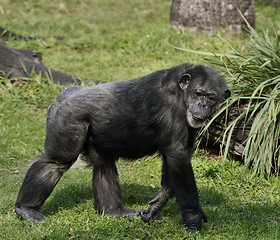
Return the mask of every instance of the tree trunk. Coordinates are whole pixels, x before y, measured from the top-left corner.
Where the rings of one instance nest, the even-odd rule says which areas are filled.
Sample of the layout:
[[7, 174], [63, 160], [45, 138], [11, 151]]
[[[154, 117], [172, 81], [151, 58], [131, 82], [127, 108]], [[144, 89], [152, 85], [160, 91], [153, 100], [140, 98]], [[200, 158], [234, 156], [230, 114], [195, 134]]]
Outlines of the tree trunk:
[[[49, 68], [42, 64], [42, 58], [41, 53], [35, 51], [24, 49], [17, 49], [11, 48], [6, 45], [0, 41], [0, 75], [4, 73], [7, 76], [13, 80], [20, 80], [20, 78], [24, 78], [29, 76], [33, 71], [38, 74], [42, 74], [42, 76], [47, 77], [54, 81], [54, 82], [59, 83], [62, 85], [81, 84], [80, 78], [75, 77]], [[95, 83], [100, 83], [100, 81], [94, 80], [89, 80]], [[87, 80], [86, 78], [82, 80]]]
[[222, 27], [227, 29], [232, 32], [244, 31], [246, 25], [244, 21], [240, 15], [238, 9], [241, 10], [240, 11], [250, 24], [253, 28], [255, 25], [254, 0], [173, 0], [171, 10], [171, 23], [176, 26], [181, 26], [189, 28], [191, 30], [200, 30], [215, 31]]
[[[13, 80], [10, 81], [16, 81], [30, 76], [33, 71], [37, 74], [42, 74], [43, 77], [49, 78], [55, 82], [63, 85], [80, 84], [81, 80], [90, 81], [97, 84], [102, 83], [101, 81], [88, 79], [84, 79], [76, 77], [54, 70], [43, 65], [42, 60], [42, 53], [31, 50], [25, 49], [16, 49], [8, 47], [4, 42], [10, 38], [27, 41], [37, 39], [29, 36], [23, 36], [10, 31], [0, 27], [0, 76], [4, 74]], [[57, 36], [56, 39], [63, 39], [63, 36]]]

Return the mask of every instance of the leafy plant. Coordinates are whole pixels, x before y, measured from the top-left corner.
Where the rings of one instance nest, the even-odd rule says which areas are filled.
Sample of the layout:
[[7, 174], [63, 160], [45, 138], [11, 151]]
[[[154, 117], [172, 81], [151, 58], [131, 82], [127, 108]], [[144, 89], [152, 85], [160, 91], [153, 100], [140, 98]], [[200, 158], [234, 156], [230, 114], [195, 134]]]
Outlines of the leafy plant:
[[221, 67], [227, 72], [229, 82], [231, 86], [232, 95], [228, 101], [207, 125], [203, 131], [207, 130], [212, 122], [223, 114], [228, 118], [228, 109], [241, 103], [247, 108], [239, 114], [236, 118], [225, 122], [223, 137], [223, 142], [225, 146], [224, 157], [226, 157], [228, 153], [230, 142], [236, 127], [242, 121], [244, 126], [251, 125], [249, 133], [246, 139], [242, 144], [245, 145], [244, 160], [246, 166], [251, 166], [254, 174], [268, 175], [272, 173], [272, 169], [277, 174], [279, 174], [280, 163], [279, 159], [280, 127], [280, 31], [273, 27], [273, 34], [266, 31], [258, 32], [249, 25], [245, 18], [251, 38], [244, 52], [239, 51], [227, 42], [233, 51], [232, 55], [213, 54], [220, 59], [206, 59], [210, 63]]

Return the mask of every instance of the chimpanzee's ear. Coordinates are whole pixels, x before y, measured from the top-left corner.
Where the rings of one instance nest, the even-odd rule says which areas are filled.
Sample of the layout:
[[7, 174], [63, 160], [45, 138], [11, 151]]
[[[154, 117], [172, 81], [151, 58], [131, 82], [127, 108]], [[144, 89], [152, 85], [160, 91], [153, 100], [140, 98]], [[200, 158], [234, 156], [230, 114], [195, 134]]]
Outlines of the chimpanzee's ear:
[[224, 94], [221, 96], [220, 101], [221, 103], [228, 99], [231, 95], [231, 92], [228, 88], [224, 90]]
[[231, 91], [228, 89], [226, 89], [225, 92], [225, 100], [231, 96]]
[[189, 74], [185, 74], [181, 76], [179, 81], [179, 85], [182, 91], [186, 89], [188, 86], [189, 82], [191, 79], [191, 75]]

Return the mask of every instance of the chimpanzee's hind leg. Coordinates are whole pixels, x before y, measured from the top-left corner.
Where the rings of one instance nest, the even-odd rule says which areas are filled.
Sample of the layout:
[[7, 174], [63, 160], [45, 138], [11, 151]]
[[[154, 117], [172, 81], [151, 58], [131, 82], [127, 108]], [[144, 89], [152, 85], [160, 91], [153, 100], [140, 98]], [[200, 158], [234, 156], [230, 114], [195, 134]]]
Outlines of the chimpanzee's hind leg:
[[99, 213], [114, 217], [127, 217], [131, 219], [139, 213], [133, 209], [125, 208], [123, 205], [118, 175], [117, 168], [115, 164], [115, 159], [111, 159], [110, 157], [103, 155], [102, 156], [96, 153], [96, 152], [92, 147], [88, 152], [87, 156], [94, 165], [93, 172], [92, 184], [93, 188], [93, 192], [95, 200]]
[[24, 219], [29, 221], [40, 222], [45, 219], [44, 215], [39, 212], [40, 208], [51, 193], [64, 172], [69, 169], [71, 165], [75, 162], [83, 146], [87, 130], [85, 125], [80, 124], [76, 124], [75, 127], [70, 128], [66, 126], [58, 132], [54, 125], [54, 130], [51, 129], [47, 130], [47, 135], [45, 143], [45, 152], [38, 161], [33, 164], [28, 171], [19, 192], [15, 205], [15, 212]]
[[19, 215], [24, 219], [29, 221], [38, 222], [43, 221], [45, 217], [39, 211], [41, 207], [45, 201], [51, 193], [64, 172], [72, 165], [70, 164], [61, 164], [52, 160], [51, 158], [42, 155], [41, 159], [36, 162], [32, 165], [28, 171], [24, 180], [21, 188], [18, 195], [15, 206], [15, 212]]

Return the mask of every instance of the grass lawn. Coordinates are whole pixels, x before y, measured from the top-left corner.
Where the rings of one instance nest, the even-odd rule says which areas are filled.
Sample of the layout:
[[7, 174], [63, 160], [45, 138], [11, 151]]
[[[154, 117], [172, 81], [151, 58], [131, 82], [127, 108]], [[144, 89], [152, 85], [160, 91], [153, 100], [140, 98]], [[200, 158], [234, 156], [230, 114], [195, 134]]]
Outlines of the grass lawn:
[[[72, 168], [62, 178], [42, 209], [48, 220], [40, 224], [21, 221], [13, 211], [14, 203], [25, 174], [31, 163], [43, 148], [45, 133], [45, 121], [47, 109], [56, 95], [64, 88], [42, 79], [38, 76], [31, 76], [29, 84], [23, 83], [11, 85], [5, 77], [1, 78], [0, 93], [0, 239], [179, 239], [280, 239], [280, 179], [276, 177], [262, 178], [257, 176], [252, 177], [250, 172], [234, 161], [221, 161], [218, 156], [211, 156], [199, 150], [192, 161], [202, 206], [208, 218], [208, 223], [204, 223], [202, 233], [198, 235], [191, 235], [184, 230], [180, 213], [175, 199], [171, 199], [160, 213], [157, 220], [145, 224], [139, 217], [132, 221], [125, 219], [114, 219], [97, 214], [92, 196], [91, 183], [91, 168]], [[136, 78], [157, 70], [170, 67], [184, 62], [203, 63], [203, 57], [186, 52], [176, 50], [173, 46], [197, 50], [230, 53], [230, 48], [214, 34], [200, 33], [190, 35], [185, 31], [172, 28], [169, 23], [170, 0], [126, 0], [42, 1], [0, 0], [0, 26], [22, 35], [40, 36], [40, 38], [28, 42], [11, 40], [7, 43], [10, 47], [33, 49], [42, 53], [45, 65], [69, 74], [85, 78], [107, 81]], [[125, 206], [137, 209], [148, 207], [147, 203], [160, 187], [161, 164], [160, 157], [153, 156], [138, 161], [130, 162], [119, 161], [118, 165]], [[280, 10], [258, 4], [256, 8], [256, 25], [258, 29], [271, 27], [280, 23]], [[244, 48], [244, 37], [237, 35], [228, 35], [221, 32], [222, 36], [240, 49]], [[55, 36], [64, 36], [64, 40], [58, 40]]]

